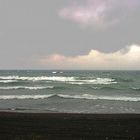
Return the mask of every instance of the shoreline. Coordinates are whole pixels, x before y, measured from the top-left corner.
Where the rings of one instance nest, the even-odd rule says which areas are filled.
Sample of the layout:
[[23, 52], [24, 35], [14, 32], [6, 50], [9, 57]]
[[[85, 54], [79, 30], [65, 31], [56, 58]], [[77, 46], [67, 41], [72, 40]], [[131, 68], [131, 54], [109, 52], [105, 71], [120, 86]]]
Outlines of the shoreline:
[[140, 114], [96, 114], [74, 113], [49, 113], [51, 112], [45, 113], [33, 113], [1, 111], [0, 112], [0, 139], [3, 140], [58, 140], [89, 140], [87, 139], [94, 140], [136, 140], [140, 139]]

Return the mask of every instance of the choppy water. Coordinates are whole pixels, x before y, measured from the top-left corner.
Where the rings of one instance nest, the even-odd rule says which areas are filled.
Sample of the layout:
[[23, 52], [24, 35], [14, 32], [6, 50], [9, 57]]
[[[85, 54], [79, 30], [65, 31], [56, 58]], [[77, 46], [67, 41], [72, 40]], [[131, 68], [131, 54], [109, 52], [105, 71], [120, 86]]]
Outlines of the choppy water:
[[0, 71], [0, 109], [3, 110], [31, 111], [44, 111], [51, 110], [49, 111], [67, 112], [71, 112], [102, 113], [140, 113], [140, 71], [33, 71]]

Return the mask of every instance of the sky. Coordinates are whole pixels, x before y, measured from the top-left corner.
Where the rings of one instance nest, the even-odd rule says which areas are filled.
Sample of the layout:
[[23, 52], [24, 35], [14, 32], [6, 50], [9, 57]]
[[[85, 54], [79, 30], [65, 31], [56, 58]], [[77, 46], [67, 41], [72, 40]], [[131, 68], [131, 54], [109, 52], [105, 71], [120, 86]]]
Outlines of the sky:
[[11, 0], [0, 0], [0, 69], [87, 69], [94, 70], [98, 69], [105, 70], [109, 69], [118, 70], [140, 70], [140, 26], [140, 0], [66, 0]]

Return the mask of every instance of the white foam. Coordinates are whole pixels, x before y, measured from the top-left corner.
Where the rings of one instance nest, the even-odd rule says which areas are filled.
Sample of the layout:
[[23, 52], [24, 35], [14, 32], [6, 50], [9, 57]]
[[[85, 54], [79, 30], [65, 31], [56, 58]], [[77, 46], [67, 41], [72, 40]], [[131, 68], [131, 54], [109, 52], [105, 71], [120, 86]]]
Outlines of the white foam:
[[119, 101], [140, 101], [140, 97], [130, 97], [120, 96], [122, 97], [116, 96], [99, 96], [87, 94], [79, 95], [70, 95], [58, 94], [57, 96], [64, 98], [70, 98], [77, 99], [81, 99], [96, 100], [110, 100], [114, 101], [112, 100]]
[[87, 80], [78, 80], [71, 82], [68, 83], [71, 84], [76, 84], [80, 85], [87, 84], [102, 84], [106, 85], [111, 84], [116, 84], [118, 83], [114, 80], [116, 79], [104, 78], [95, 78], [97, 79]]
[[10, 83], [17, 82], [17, 80], [0, 80], [0, 83]]
[[54, 71], [55, 72], [51, 72], [54, 74], [58, 73]]
[[98, 90], [102, 88], [103, 87], [91, 87], [91, 88], [96, 90], [97, 88]]
[[63, 72], [60, 72], [61, 75]]
[[3, 80], [18, 80], [19, 76], [0, 76], [0, 79]]
[[131, 88], [134, 90], [140, 90], [140, 88], [134, 87]]
[[10, 90], [14, 89], [12, 90], [21, 89], [26, 89], [33, 90], [46, 89], [51, 89], [55, 87], [53, 86], [38, 86], [34, 87], [20, 86], [11, 86], [7, 87], [0, 87], [0, 90]]
[[53, 96], [53, 94], [49, 94], [51, 95], [0, 95], [0, 99], [2, 100], [15, 99], [37, 99], [35, 100], [40, 99], [45, 99]]
[[67, 82], [68, 84], [77, 85], [83, 85], [87, 83], [83, 82]]
[[73, 77], [61, 77], [55, 76], [49, 77], [45, 76], [35, 77], [27, 77], [13, 76], [1, 76], [0, 79], [5, 80], [22, 80], [37, 81], [61, 81], [63, 82], [68, 81], [72, 81], [76, 79]]
[[69, 84], [76, 84], [80, 85], [85, 84], [107, 84], [105, 85], [110, 84], [115, 84], [118, 83], [114, 80], [116, 79], [106, 78], [94, 78], [92, 79], [87, 77], [87, 79], [83, 80], [81, 80], [76, 77], [69, 77], [55, 76], [49, 77], [45, 76], [35, 77], [28, 77], [12, 76], [0, 76], [0, 79], [3, 80], [21, 80], [36, 81], [54, 81], [61, 82], [65, 82]]
[[133, 102], [140, 101], [140, 97], [129, 97], [121, 96], [123, 97], [113, 96], [99, 96], [87, 94], [79, 95], [73, 95], [57, 94], [50, 94], [48, 95], [0, 95], [0, 100], [16, 99], [37, 99], [35, 100], [40, 99], [46, 99], [50, 97], [57, 96], [62, 98], [71, 99], [81, 99], [96, 100], [103, 100], [118, 101], [129, 101]]

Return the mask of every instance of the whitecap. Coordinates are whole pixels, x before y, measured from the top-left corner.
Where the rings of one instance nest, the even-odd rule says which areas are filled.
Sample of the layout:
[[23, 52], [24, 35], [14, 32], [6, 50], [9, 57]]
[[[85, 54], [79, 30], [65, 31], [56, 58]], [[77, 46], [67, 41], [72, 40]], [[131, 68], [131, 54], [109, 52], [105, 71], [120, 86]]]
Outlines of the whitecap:
[[140, 101], [140, 97], [129, 97], [125, 96], [127, 97], [123, 96], [118, 97], [120, 96], [99, 96], [87, 94], [79, 95], [70, 95], [58, 94], [57, 96], [61, 97], [62, 98], [66, 98], [77, 99], [81, 99], [96, 100], [105, 100], [120, 101], [135, 101], [133, 102], [138, 101]]
[[55, 72], [51, 72], [54, 74], [58, 73], [54, 71]]
[[38, 86], [34, 87], [22, 86], [10, 86], [8, 87], [0, 87], [0, 90], [11, 90], [22, 89], [35, 90], [48, 89], [52, 89], [55, 87], [53, 86]]
[[140, 90], [140, 88], [136, 87], [133, 87], [130, 89], [135, 90]]
[[10, 83], [19, 82], [17, 80], [0, 80], [0, 83]]
[[64, 82], [69, 81], [74, 81], [75, 79], [75, 77], [61, 77], [55, 76], [49, 77], [45, 76], [35, 77], [27, 77], [13, 76], [0, 76], [0, 79], [3, 80], [22, 80], [37, 81], [60, 81]]
[[116, 79], [104, 78], [94, 78], [96, 79], [88, 80], [76, 80], [72, 82], [67, 82], [70, 84], [75, 84], [79, 85], [88, 84], [100, 84], [101, 85], [102, 84], [103, 85], [116, 84], [118, 83], [114, 80]]
[[70, 84], [76, 84], [80, 85], [85, 84], [102, 84], [106, 85], [111, 84], [116, 84], [118, 83], [114, 80], [116, 79], [108, 78], [95, 78], [91, 79], [91, 77], [89, 78], [90, 77], [85, 77], [88, 79], [82, 80], [77, 77], [70, 77], [56, 76], [52, 76], [46, 77], [48, 76], [32, 77], [28, 77], [12, 76], [0, 76], [0, 80], [22, 80], [35, 81], [33, 82], [38, 81], [49, 81], [64, 82]]
[[2, 100], [15, 99], [37, 99], [35, 100], [40, 99], [45, 99], [53, 96], [53, 94], [48, 94], [50, 95], [0, 95], [0, 99]]

